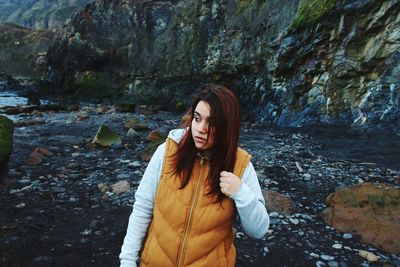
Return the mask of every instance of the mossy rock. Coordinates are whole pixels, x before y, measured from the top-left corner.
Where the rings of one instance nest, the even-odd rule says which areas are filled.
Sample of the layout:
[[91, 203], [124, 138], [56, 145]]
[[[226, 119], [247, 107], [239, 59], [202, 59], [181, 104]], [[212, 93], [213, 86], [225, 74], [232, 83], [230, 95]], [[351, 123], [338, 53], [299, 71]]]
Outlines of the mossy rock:
[[114, 145], [120, 145], [121, 143], [121, 139], [118, 134], [113, 131], [108, 127], [105, 125], [101, 125], [98, 130], [97, 133], [92, 142], [101, 145], [99, 146], [108, 147]]
[[327, 13], [335, 8], [336, 0], [304, 0], [300, 2], [299, 7], [294, 20], [291, 26], [292, 29], [296, 29], [301, 28], [305, 26], [312, 25], [320, 20]]
[[92, 71], [85, 71], [85, 72], [78, 74], [76, 78], [72, 81], [66, 82], [65, 88], [67, 92], [71, 92], [71, 91], [75, 92], [75, 96], [82, 99], [98, 99], [103, 97], [107, 97], [111, 95], [109, 83], [108, 81], [102, 78], [100, 74]]
[[386, 184], [361, 183], [350, 187], [344, 187], [329, 195], [326, 200], [327, 207], [321, 214], [325, 222], [340, 231], [345, 232], [354, 233], [360, 236], [361, 242], [372, 245], [378, 248], [391, 253], [400, 253], [400, 189], [390, 185]]
[[265, 4], [270, 0], [240, 0], [238, 3], [237, 8], [237, 12], [240, 13], [241, 13], [247, 10], [247, 9], [251, 9], [255, 10], [260, 8], [260, 7]]
[[13, 121], [4, 116], [0, 116], [0, 173], [1, 173], [5, 165], [7, 164], [10, 153], [11, 155], [13, 144], [13, 132], [14, 128]]

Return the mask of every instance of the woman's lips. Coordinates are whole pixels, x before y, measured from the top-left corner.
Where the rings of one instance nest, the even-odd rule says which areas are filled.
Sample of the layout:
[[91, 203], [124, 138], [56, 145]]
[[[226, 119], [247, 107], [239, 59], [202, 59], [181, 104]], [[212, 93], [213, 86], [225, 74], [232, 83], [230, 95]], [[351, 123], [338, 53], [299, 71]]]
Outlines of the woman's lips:
[[205, 143], [208, 141], [206, 139], [199, 137], [195, 137], [195, 141], [199, 143]]

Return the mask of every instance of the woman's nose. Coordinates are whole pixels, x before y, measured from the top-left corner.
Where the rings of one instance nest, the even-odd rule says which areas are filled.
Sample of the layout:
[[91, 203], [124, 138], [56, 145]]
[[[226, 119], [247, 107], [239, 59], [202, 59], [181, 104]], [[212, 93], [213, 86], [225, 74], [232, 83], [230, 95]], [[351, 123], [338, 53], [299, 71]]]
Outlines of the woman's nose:
[[199, 125], [199, 131], [203, 133], [206, 133], [208, 128], [208, 126], [206, 122], [201, 122]]

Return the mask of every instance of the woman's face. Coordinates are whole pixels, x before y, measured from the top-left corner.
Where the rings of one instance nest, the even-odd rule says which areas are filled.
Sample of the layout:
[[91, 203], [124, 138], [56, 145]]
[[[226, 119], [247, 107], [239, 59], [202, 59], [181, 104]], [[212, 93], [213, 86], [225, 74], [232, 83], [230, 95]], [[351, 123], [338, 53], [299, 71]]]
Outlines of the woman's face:
[[[214, 144], [215, 140], [215, 130], [211, 127], [209, 132], [210, 108], [209, 104], [204, 101], [200, 101], [197, 105], [194, 112], [194, 116], [191, 125], [191, 129], [193, 138], [196, 148], [202, 150], [206, 150], [212, 148]], [[208, 142], [207, 140], [208, 137]]]

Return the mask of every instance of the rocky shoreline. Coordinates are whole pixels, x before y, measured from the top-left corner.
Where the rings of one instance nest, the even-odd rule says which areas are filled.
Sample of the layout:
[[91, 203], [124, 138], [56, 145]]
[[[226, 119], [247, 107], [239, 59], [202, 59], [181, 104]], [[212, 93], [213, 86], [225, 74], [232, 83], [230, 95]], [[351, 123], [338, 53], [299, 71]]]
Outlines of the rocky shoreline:
[[[73, 110], [32, 112], [16, 115], [17, 119], [26, 121], [14, 130], [14, 149], [10, 158], [8, 175], [2, 181], [0, 188], [0, 241], [1, 245], [0, 264], [6, 266], [117, 266], [119, 253], [134, 198], [134, 194], [147, 164], [139, 155], [148, 144], [145, 138], [153, 129], [165, 133], [179, 126], [180, 115], [161, 111], [124, 113], [105, 106], [90, 105]], [[319, 214], [325, 207], [325, 198], [337, 188], [367, 182], [383, 182], [398, 187], [400, 180], [400, 169], [392, 169], [368, 162], [354, 162], [335, 159], [322, 155], [319, 141], [305, 132], [264, 128], [244, 122], [242, 131], [241, 144], [253, 157], [253, 163], [258, 173], [262, 188], [276, 191], [289, 197], [295, 203], [289, 213], [271, 212], [271, 223], [269, 234], [261, 240], [252, 240], [244, 235], [240, 228], [236, 226], [236, 241], [238, 253], [237, 266], [400, 266], [400, 256], [360, 243], [357, 235], [339, 232], [324, 223]], [[105, 124], [122, 136], [122, 144], [107, 149], [89, 145], [101, 124]], [[134, 118], [149, 127], [137, 132], [137, 137], [128, 138], [125, 123], [128, 118]], [[110, 186], [122, 181], [127, 181], [131, 189], [121, 194], [108, 190], [100, 191], [99, 184]], [[50, 152], [41, 154], [41, 162], [35, 165], [27, 161], [28, 155], [38, 147]], [[372, 252], [379, 259], [372, 263], [360, 255], [359, 250]], [[40, 119], [43, 123], [28, 123]]]

